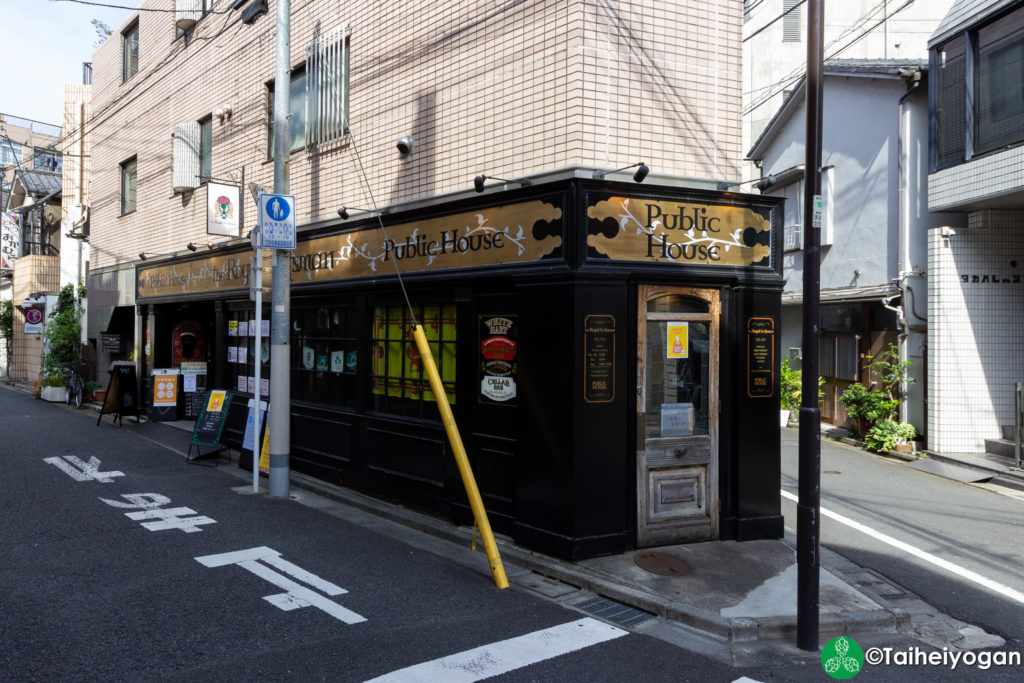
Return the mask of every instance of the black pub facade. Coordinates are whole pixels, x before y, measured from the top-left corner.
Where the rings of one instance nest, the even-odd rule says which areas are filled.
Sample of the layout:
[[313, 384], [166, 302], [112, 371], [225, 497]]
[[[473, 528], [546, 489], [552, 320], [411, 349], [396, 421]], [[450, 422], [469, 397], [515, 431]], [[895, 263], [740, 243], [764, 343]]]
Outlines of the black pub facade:
[[[410, 331], [413, 318], [424, 325], [494, 530], [542, 552], [574, 559], [644, 547], [705, 540], [778, 538], [783, 532], [778, 486], [780, 462], [777, 328], [781, 303], [781, 200], [768, 197], [567, 177], [510, 191], [477, 195], [421, 206], [395, 207], [383, 217], [386, 239], [375, 217], [303, 228], [291, 261], [291, 470], [462, 522], [472, 522], [471, 512]], [[249, 290], [251, 249], [240, 241], [187, 258], [138, 263], [136, 301], [141, 320], [143, 396], [152, 398], [151, 369], [173, 367], [205, 374], [190, 386], [232, 389], [239, 407], [254, 394], [257, 361], [265, 390], [269, 373], [269, 322], [258, 329]], [[400, 270], [414, 310], [405, 305], [395, 270]]]

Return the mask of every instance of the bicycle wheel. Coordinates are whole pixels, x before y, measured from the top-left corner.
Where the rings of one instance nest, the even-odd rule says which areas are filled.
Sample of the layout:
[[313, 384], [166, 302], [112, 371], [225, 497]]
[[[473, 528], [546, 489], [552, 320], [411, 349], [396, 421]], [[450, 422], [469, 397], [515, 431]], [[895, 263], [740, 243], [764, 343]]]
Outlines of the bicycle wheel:
[[65, 398], [66, 404], [70, 405], [72, 401], [73, 395], [73, 383], [71, 377], [65, 382]]
[[82, 377], [74, 376], [73, 383], [74, 403], [77, 408], [81, 408], [83, 402], [84, 392], [84, 384], [81, 378]]

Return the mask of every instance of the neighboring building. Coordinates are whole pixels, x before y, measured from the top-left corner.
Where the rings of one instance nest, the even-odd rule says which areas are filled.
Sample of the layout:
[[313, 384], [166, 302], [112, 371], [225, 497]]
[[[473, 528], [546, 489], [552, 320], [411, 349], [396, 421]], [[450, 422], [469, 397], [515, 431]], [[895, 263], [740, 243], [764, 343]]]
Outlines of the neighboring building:
[[1015, 384], [1024, 380], [1020, 361], [1024, 354], [1024, 143], [1024, 3], [1004, 0], [957, 0], [930, 40], [931, 155], [928, 175], [930, 211], [958, 211], [967, 224], [929, 232], [929, 448], [947, 452], [981, 452], [1014, 424]]
[[[740, 172], [740, 29], [739, 3], [669, 2], [619, 8], [591, 0], [546, 0], [532, 3], [361, 2], [292, 4], [288, 193], [295, 207], [278, 201], [274, 215], [295, 212], [299, 242], [291, 255], [291, 468], [336, 483], [467, 521], [469, 513], [418, 353], [408, 337], [412, 316], [424, 324], [494, 526], [524, 544], [570, 558], [687, 540], [781, 537], [776, 339], [781, 297], [780, 200], [715, 190]], [[257, 362], [265, 383], [270, 368], [266, 328], [257, 330], [249, 296], [251, 250], [245, 237], [258, 218], [250, 190], [273, 185], [270, 114], [274, 87], [275, 2], [229, 0], [177, 5], [177, 12], [138, 11], [94, 54], [91, 116], [90, 333], [134, 341], [119, 352], [136, 354], [144, 402], [148, 408], [157, 367], [200, 374], [178, 405], [153, 417], [197, 416], [204, 388], [230, 389], [236, 394], [224, 439], [240, 445]], [[172, 0], [146, 0], [141, 10], [171, 10]]]
[[[60, 285], [59, 268], [61, 242], [60, 221], [62, 156], [57, 147], [61, 133], [61, 127], [0, 113], [0, 177], [2, 181], [2, 205], [8, 221], [16, 221], [19, 238], [16, 242], [4, 239], [4, 268], [0, 266], [0, 299], [14, 299], [14, 333], [11, 378], [16, 381], [34, 381], [39, 378], [43, 346], [43, 337], [39, 324], [31, 322], [40, 314], [44, 320], [49, 311], [48, 299], [52, 299]], [[0, 363], [5, 363], [6, 353], [0, 355]], [[30, 319], [26, 327], [26, 314]]]
[[[800, 0], [744, 0], [743, 51], [743, 148], [748, 151], [780, 108], [787, 96], [794, 92], [803, 78], [807, 52], [807, 5]], [[912, 2], [877, 0], [830, 0], [824, 3], [824, 55], [826, 60], [844, 59], [901, 60], [926, 58], [928, 39], [951, 4], [953, 0], [932, 0]], [[744, 171], [745, 179], [758, 179], [757, 169], [748, 165]]]
[[[898, 343], [902, 360], [911, 360], [911, 382], [903, 408], [903, 419], [913, 423], [921, 434], [926, 428], [925, 402], [927, 313], [926, 241], [929, 228], [948, 223], [951, 217], [928, 213], [926, 180], [928, 129], [927, 71], [923, 60], [835, 60], [825, 63], [823, 92], [822, 193], [825, 207], [821, 236], [820, 375], [825, 378], [822, 421], [843, 425], [849, 420], [838, 398], [851, 382], [871, 383], [866, 369], [867, 359]], [[804, 161], [804, 84], [801, 80], [791, 98], [768, 125], [747, 156], [760, 167], [764, 177], [756, 187], [771, 195], [785, 197], [784, 291], [781, 343], [784, 352], [799, 358], [802, 344]]]

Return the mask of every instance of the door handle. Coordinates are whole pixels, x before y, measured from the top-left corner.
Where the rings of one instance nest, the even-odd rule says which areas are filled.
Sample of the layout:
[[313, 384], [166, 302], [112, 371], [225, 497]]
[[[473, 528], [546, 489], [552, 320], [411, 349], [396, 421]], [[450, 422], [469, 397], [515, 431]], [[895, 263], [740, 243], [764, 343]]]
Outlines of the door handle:
[[680, 457], [684, 456], [687, 452], [687, 446], [680, 446], [674, 449], [674, 454], [676, 457]]

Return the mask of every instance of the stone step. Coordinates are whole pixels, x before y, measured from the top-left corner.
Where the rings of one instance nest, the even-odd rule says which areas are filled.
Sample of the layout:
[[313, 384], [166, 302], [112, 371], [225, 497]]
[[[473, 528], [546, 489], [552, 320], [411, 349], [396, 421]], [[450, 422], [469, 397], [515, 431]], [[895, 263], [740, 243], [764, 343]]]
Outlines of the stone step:
[[1016, 434], [1016, 429], [1015, 425], [1004, 425], [1001, 427], [1002, 433], [1002, 438], [1009, 441], [1014, 442]]
[[985, 452], [993, 454], [1012, 458], [1015, 457], [1015, 441], [1003, 438], [1005, 439], [985, 439]]

